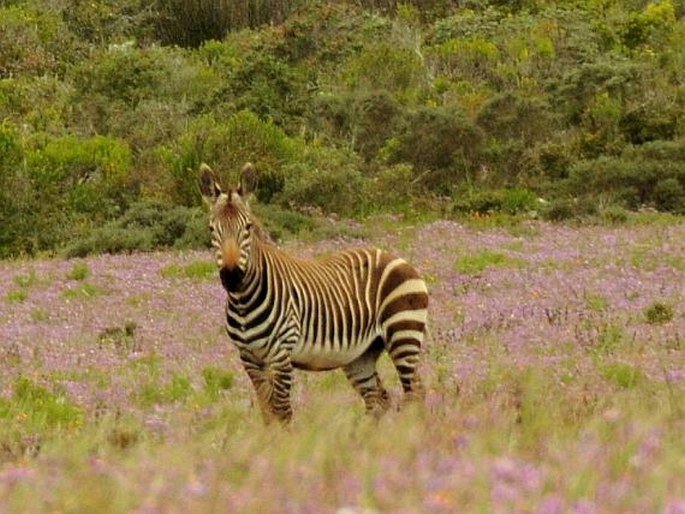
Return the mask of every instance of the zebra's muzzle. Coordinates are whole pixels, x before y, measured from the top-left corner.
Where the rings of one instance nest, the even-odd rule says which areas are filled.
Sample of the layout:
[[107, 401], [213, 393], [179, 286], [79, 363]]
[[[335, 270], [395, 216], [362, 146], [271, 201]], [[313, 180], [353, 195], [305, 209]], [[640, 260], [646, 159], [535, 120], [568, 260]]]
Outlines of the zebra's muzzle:
[[240, 268], [236, 267], [230, 269], [226, 267], [222, 267], [219, 272], [220, 277], [222, 284], [226, 291], [236, 291], [240, 285], [245, 274]]

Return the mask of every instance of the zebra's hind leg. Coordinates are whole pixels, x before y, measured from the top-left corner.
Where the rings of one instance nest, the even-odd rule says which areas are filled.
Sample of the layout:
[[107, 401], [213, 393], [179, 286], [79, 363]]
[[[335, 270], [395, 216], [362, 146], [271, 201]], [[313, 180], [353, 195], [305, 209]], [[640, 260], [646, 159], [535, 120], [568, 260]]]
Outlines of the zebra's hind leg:
[[362, 355], [343, 368], [346, 376], [354, 388], [361, 396], [364, 401], [367, 413], [374, 415], [377, 419], [390, 407], [390, 398], [388, 393], [384, 387], [376, 370], [376, 363], [383, 349], [383, 340], [378, 337]]
[[397, 371], [404, 393], [404, 402], [422, 401], [425, 395], [425, 392], [418, 369], [420, 353], [424, 332], [423, 326], [420, 330], [398, 330], [389, 336], [388, 352], [393, 363]]

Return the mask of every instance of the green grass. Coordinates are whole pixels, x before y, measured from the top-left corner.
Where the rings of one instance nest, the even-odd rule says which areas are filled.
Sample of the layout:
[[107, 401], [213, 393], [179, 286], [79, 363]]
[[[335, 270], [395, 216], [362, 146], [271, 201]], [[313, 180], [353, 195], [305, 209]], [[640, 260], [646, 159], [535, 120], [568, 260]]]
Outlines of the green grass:
[[22, 289], [15, 289], [7, 292], [5, 296], [5, 301], [9, 303], [19, 303], [23, 302], [28, 298], [28, 294], [26, 290]]
[[78, 262], [80, 263], [75, 263], [66, 275], [66, 279], [77, 281], [82, 281], [86, 279], [90, 274], [90, 268], [88, 264], [84, 262]]
[[52, 391], [28, 378], [21, 376], [13, 382], [11, 398], [0, 398], [0, 417], [3, 421], [3, 425], [0, 431], [7, 444], [20, 443], [27, 433], [41, 437], [53, 437], [64, 432], [76, 430], [84, 423], [84, 413], [82, 409], [74, 404], [63, 394], [59, 391]]
[[103, 288], [94, 284], [83, 282], [79, 282], [78, 286], [69, 287], [62, 292], [62, 294], [65, 299], [72, 300], [87, 299], [107, 294], [107, 291]]
[[184, 278], [194, 280], [203, 280], [216, 279], [217, 275], [217, 270], [216, 263], [212, 261], [197, 261], [186, 265], [170, 264], [161, 269], [160, 272], [161, 276], [168, 279], [173, 279]]
[[205, 384], [205, 390], [208, 395], [213, 398], [218, 398], [223, 391], [226, 391], [232, 388], [234, 384], [234, 374], [230, 371], [223, 370], [217, 367], [207, 367], [202, 370], [202, 374]]
[[28, 272], [16, 275], [13, 278], [14, 283], [21, 288], [27, 288], [37, 283], [38, 279], [35, 273], [35, 270], [31, 269]]
[[587, 306], [590, 310], [598, 312], [602, 312], [606, 311], [609, 306], [609, 303], [606, 297], [601, 294], [597, 293], [589, 293], [589, 292], [585, 294], [585, 301]]
[[603, 376], [606, 380], [615, 384], [622, 388], [628, 389], [637, 387], [644, 379], [644, 375], [640, 369], [628, 364], [622, 363], [610, 363], [603, 366], [601, 370]]
[[485, 249], [472, 254], [468, 254], [460, 255], [455, 261], [454, 265], [456, 270], [462, 273], [471, 275], [480, 273], [489, 267], [521, 267], [525, 266], [525, 261], [511, 257], [503, 253]]

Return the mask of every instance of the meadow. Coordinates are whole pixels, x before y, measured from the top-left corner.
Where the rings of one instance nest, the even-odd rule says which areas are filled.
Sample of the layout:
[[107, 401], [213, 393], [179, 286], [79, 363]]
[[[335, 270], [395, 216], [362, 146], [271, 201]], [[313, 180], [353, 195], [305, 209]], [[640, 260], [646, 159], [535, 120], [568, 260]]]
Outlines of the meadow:
[[[223, 294], [210, 251], [173, 251], [79, 258], [0, 261], [0, 512], [129, 512], [146, 513], [227, 512], [323, 512], [350, 514], [390, 512], [685, 513], [685, 223], [677, 217], [612, 226], [574, 226], [527, 220], [501, 227], [438, 220], [411, 225], [384, 216], [367, 223], [364, 236], [284, 243], [291, 253], [311, 257], [347, 247], [377, 245], [404, 256], [418, 267], [431, 289], [431, 327], [421, 367], [428, 392], [424, 408], [394, 409], [378, 422], [365, 418], [362, 404], [340, 372], [296, 374], [292, 427], [265, 426], [253, 404], [253, 392], [223, 329]], [[386, 357], [380, 369], [396, 404], [400, 386]]]

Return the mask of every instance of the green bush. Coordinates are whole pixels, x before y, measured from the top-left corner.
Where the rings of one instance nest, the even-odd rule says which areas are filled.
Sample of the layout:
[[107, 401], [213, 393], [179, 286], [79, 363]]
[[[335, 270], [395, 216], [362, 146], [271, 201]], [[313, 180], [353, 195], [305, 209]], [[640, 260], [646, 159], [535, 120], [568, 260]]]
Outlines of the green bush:
[[629, 147], [618, 157], [609, 157], [605, 156], [595, 159], [577, 162], [571, 168], [568, 180], [563, 182], [562, 186], [568, 194], [593, 197], [601, 193], [614, 202], [632, 209], [636, 209], [644, 205], [652, 206], [662, 210], [677, 213], [683, 212], [685, 199], [685, 144], [682, 140], [671, 142], [654, 142], [635, 147]]
[[148, 186], [154, 190], [158, 183], [164, 183], [164, 176], [157, 152], [160, 145], [168, 145], [180, 137], [191, 121], [212, 99], [221, 85], [221, 78], [203, 64], [190, 58], [179, 49], [165, 49], [157, 47], [139, 48], [132, 45], [122, 45], [94, 50], [94, 56], [71, 69], [69, 78], [74, 87], [70, 94], [69, 105], [64, 116], [80, 133], [86, 129], [95, 133], [107, 134], [127, 142], [138, 155], [141, 168], [152, 176], [143, 178]]
[[623, 44], [629, 48], [632, 49], [651, 43], [660, 43], [664, 37], [670, 34], [675, 27], [676, 21], [675, 8], [672, 0], [666, 0], [664, 1], [649, 3], [641, 13], [632, 12], [623, 23], [619, 30]]
[[90, 255], [94, 255], [108, 253], [112, 254], [125, 253], [130, 253], [138, 251], [150, 251], [154, 249], [153, 238], [149, 232], [143, 231], [135, 231], [119, 228], [109, 224], [94, 231], [87, 237], [81, 238], [71, 243], [67, 244], [63, 250], [63, 254], [67, 257], [84, 257]]
[[252, 162], [259, 171], [259, 181], [258, 196], [261, 200], [267, 202], [283, 189], [285, 179], [282, 168], [293, 161], [301, 150], [301, 143], [288, 137], [283, 131], [271, 122], [263, 121], [251, 112], [242, 111], [221, 122], [210, 116], [199, 118], [189, 126], [186, 132], [173, 148], [163, 149], [163, 158], [167, 162], [172, 180], [171, 198], [174, 202], [184, 205], [197, 205], [201, 203], [199, 190], [197, 184], [197, 171], [202, 162], [210, 163], [220, 176], [220, 180], [225, 187], [238, 183], [238, 172], [246, 162]]
[[282, 207], [276, 204], [264, 204], [258, 203], [251, 206], [253, 211], [261, 221], [266, 229], [271, 239], [278, 241], [304, 233], [311, 232], [318, 228], [319, 222], [314, 218], [301, 212]]
[[92, 254], [107, 253], [126, 253], [172, 247], [186, 248], [209, 247], [209, 237], [205, 214], [198, 209], [175, 206], [149, 200], [135, 203], [120, 217], [91, 232], [88, 236], [66, 245], [62, 252], [69, 257], [81, 257]]
[[558, 222], [580, 218], [585, 218], [589, 216], [593, 216], [597, 214], [597, 205], [590, 200], [582, 200], [562, 198], [552, 200], [540, 210], [541, 217], [546, 220]]
[[276, 56], [266, 53], [257, 47], [251, 54], [244, 56], [235, 62], [226, 78], [226, 86], [221, 95], [230, 100], [230, 107], [234, 110], [250, 111], [261, 118], [270, 120], [280, 127], [294, 129], [299, 128], [299, 120], [306, 108], [307, 95], [306, 90], [308, 85], [313, 79], [311, 67], [293, 65], [284, 61]]
[[498, 84], [499, 80], [496, 73], [497, 65], [501, 58], [500, 50], [491, 40], [478, 37], [467, 37], [465, 38], [453, 38], [432, 47], [429, 54], [430, 60], [440, 76], [455, 81], [469, 80], [478, 83]]
[[74, 136], [67, 136], [50, 141], [43, 146], [28, 153], [27, 164], [33, 187], [41, 199], [48, 200], [57, 208], [66, 208], [69, 213], [86, 214], [98, 221], [125, 207], [131, 199], [137, 195], [136, 184], [131, 174], [132, 156], [129, 148], [125, 143], [102, 135], [87, 139], [81, 139]]
[[124, 39], [134, 39], [148, 40], [152, 34], [150, 27], [153, 20], [153, 10], [146, 6], [147, 2], [140, 2], [140, 0], [100, 0], [96, 2], [85, 0], [67, 0], [63, 2], [62, 13], [62, 18], [71, 32], [75, 34], [82, 40], [95, 44], [117, 43]]
[[19, 173], [24, 153], [23, 147], [14, 131], [8, 127], [0, 125], [0, 216], [3, 226], [0, 232], [0, 257], [5, 257], [12, 253], [12, 248], [22, 229], [21, 217], [22, 213], [21, 195], [21, 177]]
[[625, 223], [628, 219], [628, 211], [624, 208], [620, 206], [616, 205], [610, 205], [600, 209], [599, 213], [601, 218], [604, 223], [612, 225], [616, 225]]
[[502, 139], [517, 139], [529, 144], [545, 140], [553, 133], [557, 126], [549, 104], [543, 98], [533, 98], [514, 93], [503, 93], [493, 97], [484, 104], [477, 116], [477, 122], [487, 136]]
[[156, 33], [162, 44], [186, 47], [197, 47], [207, 40], [222, 40], [227, 32], [249, 27], [254, 27], [264, 24], [282, 22], [296, 3], [282, 0], [159, 0], [153, 3], [158, 16], [155, 21]]
[[503, 213], [513, 215], [525, 214], [535, 210], [538, 204], [537, 195], [531, 191], [523, 188], [508, 188], [510, 189], [492, 190], [480, 190], [482, 191], [471, 190], [458, 194], [452, 204], [452, 211], [459, 213], [476, 213], [480, 214]]
[[59, 73], [63, 72], [64, 65], [74, 58], [76, 53], [73, 42], [55, 14], [25, 5], [8, 5], [0, 4], [0, 78], [7, 78], [15, 75], [34, 76], [41, 76], [52, 73]]
[[369, 205], [367, 211], [380, 213], [389, 211], [397, 213], [405, 211], [411, 204], [417, 188], [414, 182], [414, 171], [411, 165], [401, 163], [390, 166], [383, 166], [366, 179], [364, 196]]
[[411, 164], [418, 174], [426, 174], [422, 181], [428, 188], [438, 193], [449, 194], [453, 189], [474, 176], [475, 168], [482, 140], [482, 132], [461, 111], [450, 108], [435, 108], [425, 107], [408, 116], [405, 124], [396, 138], [389, 140], [386, 150], [391, 163], [405, 162]]
[[72, 136], [49, 138], [23, 150], [22, 162], [18, 163], [17, 142], [9, 143], [6, 132], [2, 139], [11, 147], [3, 160], [10, 165], [3, 175], [3, 191], [8, 196], [2, 207], [6, 217], [2, 240], [2, 254], [10, 255], [54, 249], [60, 243], [85, 232], [126, 208], [129, 201], [137, 195], [137, 187], [130, 170], [132, 157], [128, 146], [117, 140], [103, 136], [83, 139]]
[[367, 91], [376, 91], [380, 90], [389, 91], [398, 98], [408, 101], [416, 97], [427, 83], [427, 79], [423, 65], [418, 55], [411, 49], [383, 42], [374, 44], [364, 48], [361, 52], [353, 56], [343, 65], [342, 78], [345, 84], [352, 90]]
[[299, 160], [283, 167], [284, 181], [283, 190], [274, 198], [282, 205], [302, 209], [315, 208], [323, 212], [348, 216], [360, 213], [363, 207], [364, 180], [359, 168], [359, 163], [354, 154], [347, 151], [327, 148], [307, 148]]
[[319, 137], [332, 144], [336, 141], [344, 140], [368, 162], [376, 158], [385, 144], [401, 127], [403, 111], [399, 102], [388, 92], [383, 90], [355, 92], [343, 95], [324, 95], [315, 97], [309, 106], [306, 114], [308, 123]]

